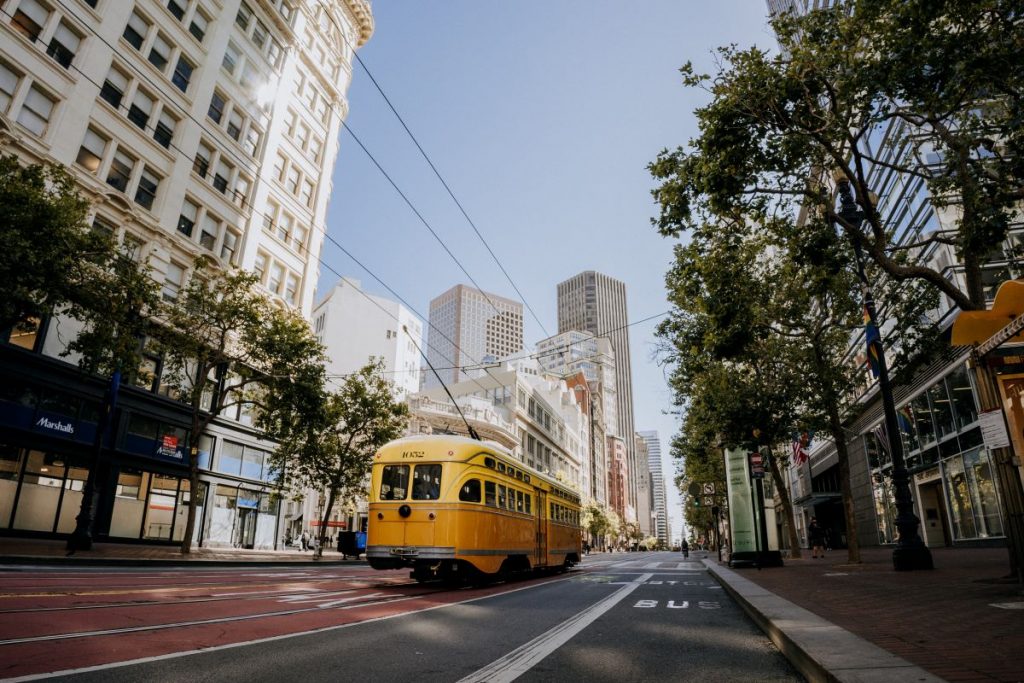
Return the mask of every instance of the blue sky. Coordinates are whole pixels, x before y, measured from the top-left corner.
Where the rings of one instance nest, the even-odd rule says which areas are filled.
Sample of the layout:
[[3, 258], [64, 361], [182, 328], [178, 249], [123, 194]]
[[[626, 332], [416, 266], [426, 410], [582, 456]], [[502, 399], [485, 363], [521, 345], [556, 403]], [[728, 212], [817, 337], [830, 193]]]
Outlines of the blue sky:
[[[706, 101], [706, 93], [681, 87], [678, 68], [689, 59], [703, 72], [713, 72], [713, 48], [730, 43], [774, 47], [762, 0], [547, 0], [488, 1], [484, 0], [377, 0], [372, 4], [377, 28], [360, 55], [511, 276], [544, 327], [526, 311], [525, 336], [528, 345], [557, 332], [556, 284], [583, 270], [595, 269], [626, 282], [629, 320], [635, 321], [668, 311], [663, 284], [674, 241], [659, 237], [649, 223], [657, 211], [650, 194], [653, 183], [645, 167], [662, 148], [680, 145], [697, 133], [692, 110]], [[350, 136], [343, 131], [328, 214], [328, 233], [423, 315], [430, 299], [458, 283], [472, 284]], [[519, 299], [361, 68], [357, 66], [349, 96], [349, 126], [484, 290]], [[630, 327], [636, 429], [660, 431], [666, 476], [672, 477], [667, 444], [678, 427], [662, 368], [653, 360], [655, 320]], [[358, 278], [369, 293], [392, 296], [333, 244], [325, 243], [322, 259], [342, 275]], [[677, 493], [669, 503], [674, 536], [679, 534], [681, 518]], [[320, 292], [333, 283], [336, 275], [322, 267]]]

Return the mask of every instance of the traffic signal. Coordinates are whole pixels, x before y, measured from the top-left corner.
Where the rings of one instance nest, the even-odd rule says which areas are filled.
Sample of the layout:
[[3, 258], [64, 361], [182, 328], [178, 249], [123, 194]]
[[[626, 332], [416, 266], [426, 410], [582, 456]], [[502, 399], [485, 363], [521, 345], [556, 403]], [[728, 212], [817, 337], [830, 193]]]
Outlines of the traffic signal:
[[701, 500], [699, 496], [694, 496], [692, 500], [694, 508], [700, 508], [701, 506]]

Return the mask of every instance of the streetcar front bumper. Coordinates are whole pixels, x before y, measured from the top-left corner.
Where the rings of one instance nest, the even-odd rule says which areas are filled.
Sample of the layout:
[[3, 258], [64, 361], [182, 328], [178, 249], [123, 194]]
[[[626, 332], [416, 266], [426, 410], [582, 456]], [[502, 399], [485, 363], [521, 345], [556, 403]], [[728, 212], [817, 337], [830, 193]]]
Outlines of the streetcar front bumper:
[[455, 547], [415, 546], [398, 546], [378, 545], [366, 547], [366, 556], [370, 565], [378, 568], [391, 567], [412, 566], [418, 562], [427, 561], [454, 560], [455, 556]]

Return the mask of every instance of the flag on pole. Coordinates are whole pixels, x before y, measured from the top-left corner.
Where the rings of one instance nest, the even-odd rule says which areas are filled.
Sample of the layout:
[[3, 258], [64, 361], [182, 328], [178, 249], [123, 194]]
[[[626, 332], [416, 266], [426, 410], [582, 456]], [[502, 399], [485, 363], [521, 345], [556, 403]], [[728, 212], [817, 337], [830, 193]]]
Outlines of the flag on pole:
[[807, 431], [800, 434], [793, 434], [792, 448], [793, 460], [794, 464], [801, 465], [809, 459], [809, 449], [811, 437]]
[[878, 378], [880, 373], [881, 361], [881, 340], [878, 328], [867, 307], [863, 307], [863, 317], [865, 328], [865, 336], [867, 348], [867, 357], [873, 377]]

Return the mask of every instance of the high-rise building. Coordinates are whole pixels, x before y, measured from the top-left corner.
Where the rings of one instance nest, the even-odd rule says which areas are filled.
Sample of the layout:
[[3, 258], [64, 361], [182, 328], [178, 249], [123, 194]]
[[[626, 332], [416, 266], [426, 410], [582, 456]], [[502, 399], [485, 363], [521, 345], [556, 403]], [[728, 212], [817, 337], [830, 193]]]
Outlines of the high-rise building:
[[[445, 383], [456, 383], [485, 373], [479, 366], [484, 363], [494, 363], [521, 351], [523, 347], [523, 305], [518, 302], [460, 284], [453, 287], [430, 302], [427, 340], [429, 360]], [[425, 370], [423, 388], [427, 389], [440, 386], [432, 371]], [[475, 366], [475, 369], [462, 369], [466, 366]]]
[[590, 332], [573, 330], [547, 338], [539, 342], [536, 347], [537, 362], [547, 373], [564, 378], [582, 376], [585, 381], [587, 397], [586, 405], [590, 421], [589, 460], [585, 465], [583, 495], [602, 504], [607, 504], [607, 474], [608, 470], [606, 434], [617, 432], [616, 395], [616, 384], [614, 352], [608, 339], [596, 337]]
[[652, 510], [655, 527], [654, 532], [658, 539], [668, 546], [671, 540], [671, 532], [670, 519], [668, 515], [667, 490], [665, 477], [663, 471], [661, 456], [661, 442], [657, 431], [642, 431], [637, 434], [646, 442], [648, 455], [648, 466], [651, 476], [651, 485], [653, 501]]
[[595, 271], [585, 271], [557, 285], [558, 332], [587, 331], [598, 337], [608, 337], [614, 352], [616, 371], [616, 435], [620, 437], [625, 450], [626, 472], [626, 509], [636, 510], [637, 498], [636, 478], [637, 470], [635, 451], [632, 382], [625, 283]]
[[640, 531], [645, 539], [653, 535], [655, 526], [652, 521], [653, 501], [652, 475], [647, 464], [649, 457], [646, 441], [638, 433], [634, 435], [634, 446], [637, 459], [637, 519]]
[[[278, 304], [310, 315], [341, 123], [346, 113], [354, 50], [368, 41], [374, 27], [369, 0], [6, 0], [0, 15], [0, 153], [17, 155], [24, 163], [53, 162], [68, 168], [91, 205], [94, 228], [111, 234], [126, 254], [148, 265], [170, 301], [188, 281], [196, 257], [208, 257], [222, 267], [239, 267], [256, 272], [265, 291]], [[185, 500], [200, 496], [195, 540], [211, 546], [274, 547], [283, 541], [283, 516], [272, 492], [269, 453], [274, 446], [258, 441], [246, 411], [218, 415], [195, 455], [183, 451], [190, 415], [162, 380], [160, 358], [147, 358], [143, 382], [121, 389], [109, 458], [101, 469], [95, 535], [101, 539], [178, 541], [183, 535]], [[2, 422], [0, 501], [18, 503], [0, 522], [5, 529], [62, 534], [73, 528], [105, 382], [79, 372], [60, 356], [76, 328], [72, 320], [43, 320], [35, 334], [0, 335], [0, 382], [31, 415], [60, 411], [60, 431]], [[190, 459], [198, 458], [202, 490], [188, 491]]]
[[406, 396], [418, 391], [420, 379], [420, 353], [418, 349], [422, 347], [422, 323], [407, 309], [399, 303], [362, 291], [360, 281], [344, 277], [331, 288], [313, 311], [313, 328], [318, 340], [325, 345], [327, 358], [326, 368], [330, 387], [339, 384], [343, 376], [358, 370], [374, 357], [383, 358], [387, 378], [394, 383], [397, 396]]

